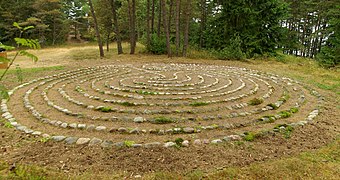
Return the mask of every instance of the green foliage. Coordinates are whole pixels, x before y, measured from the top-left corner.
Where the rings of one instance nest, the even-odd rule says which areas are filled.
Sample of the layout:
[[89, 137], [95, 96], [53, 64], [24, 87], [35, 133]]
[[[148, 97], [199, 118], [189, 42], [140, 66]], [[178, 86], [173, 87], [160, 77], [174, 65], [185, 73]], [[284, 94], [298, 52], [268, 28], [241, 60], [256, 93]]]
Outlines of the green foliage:
[[105, 112], [111, 112], [112, 110], [112, 108], [110, 107], [101, 107], [97, 109], [98, 111]]
[[201, 106], [205, 106], [209, 104], [210, 103], [204, 102], [193, 102], [188, 105], [196, 107]]
[[283, 118], [287, 118], [291, 116], [291, 113], [288, 111], [282, 111], [278, 114]]
[[231, 39], [229, 45], [218, 52], [218, 58], [224, 60], [241, 60], [245, 59], [245, 54], [243, 53], [241, 48], [242, 42], [239, 35], [237, 34], [235, 34]]
[[182, 146], [182, 142], [185, 141], [181, 138], [176, 138], [175, 141], [176, 145], [180, 147]]
[[132, 147], [133, 143], [134, 144], [136, 143], [134, 141], [130, 141], [126, 140], [125, 142], [124, 140], [124, 145], [127, 147]]
[[[135, 92], [138, 94], [147, 95], [154, 95], [158, 93], [147, 91], [139, 90]], [[129, 92], [128, 90], [127, 92]]]
[[2, 84], [0, 84], [0, 99], [9, 99], [9, 96], [7, 88]]
[[48, 137], [44, 137], [39, 140], [39, 141], [43, 143], [45, 143], [49, 141], [50, 140], [52, 139]]
[[14, 128], [14, 126], [9, 122], [5, 122], [4, 125], [4, 127], [9, 128]]
[[253, 141], [255, 138], [255, 134], [251, 132], [245, 132], [244, 135], [245, 135], [244, 138], [245, 141]]
[[255, 106], [256, 105], [262, 104], [264, 101], [262, 98], [254, 98], [249, 101], [249, 105]]
[[153, 121], [153, 123], [158, 124], [165, 124], [172, 123], [175, 121], [172, 119], [167, 117], [161, 116], [160, 117], [156, 117]]
[[146, 47], [147, 51], [152, 53], [153, 54], [158, 54], [156, 55], [165, 54], [167, 53], [166, 39], [163, 37], [158, 37], [157, 34], [152, 34], [150, 40], [150, 45]]
[[119, 103], [124, 106], [129, 106], [127, 107], [132, 106], [136, 106], [134, 103], [128, 102], [127, 101], [125, 102]]
[[292, 107], [290, 110], [291, 113], [296, 113], [300, 110], [296, 107]]
[[22, 70], [19, 65], [16, 65], [16, 74], [18, 81], [18, 82], [22, 83], [23, 81], [23, 77]]

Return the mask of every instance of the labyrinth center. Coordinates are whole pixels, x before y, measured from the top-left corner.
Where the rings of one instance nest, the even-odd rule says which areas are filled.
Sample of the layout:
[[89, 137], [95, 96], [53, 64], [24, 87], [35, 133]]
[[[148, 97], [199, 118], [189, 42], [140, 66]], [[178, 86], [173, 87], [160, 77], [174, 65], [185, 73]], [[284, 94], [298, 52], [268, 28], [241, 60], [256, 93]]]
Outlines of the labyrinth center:
[[314, 119], [318, 114], [322, 98], [317, 92], [294, 80], [276, 75], [243, 68], [224, 66], [193, 64], [174, 64], [153, 63], [140, 65], [135, 64], [111, 65], [83, 68], [40, 78], [21, 85], [10, 91], [11, 98], [1, 102], [2, 117], [6, 119], [21, 132], [38, 136], [69, 144], [78, 144], [101, 145], [102, 147], [121, 146], [143, 147], [180, 145], [185, 146], [199, 145], [237, 140], [242, 140], [247, 132], [277, 132], [284, 131], [289, 127], [296, 127], [305, 125]]

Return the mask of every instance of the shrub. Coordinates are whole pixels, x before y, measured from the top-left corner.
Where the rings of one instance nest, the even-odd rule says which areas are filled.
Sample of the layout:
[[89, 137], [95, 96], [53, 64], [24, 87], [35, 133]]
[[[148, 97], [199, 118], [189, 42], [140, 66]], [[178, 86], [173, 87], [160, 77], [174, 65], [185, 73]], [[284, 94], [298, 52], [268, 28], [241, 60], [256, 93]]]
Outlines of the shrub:
[[240, 36], [237, 34], [236, 33], [230, 41], [230, 44], [218, 52], [218, 57], [219, 59], [228, 60], [244, 60], [245, 58], [245, 54], [242, 52], [241, 47], [242, 42]]
[[300, 110], [298, 108], [294, 107], [290, 109], [290, 112], [292, 113], [296, 113]]
[[283, 118], [287, 118], [291, 116], [291, 113], [287, 111], [282, 111], [278, 114]]
[[245, 133], [244, 140], [247, 141], [253, 141], [255, 138], [255, 134], [251, 132], [245, 132], [244, 135]]
[[146, 47], [147, 51], [152, 53], [155, 54], [159, 55], [162, 54], [166, 54], [167, 52], [166, 39], [163, 37], [159, 37], [155, 34], [152, 34], [151, 38], [150, 39], [150, 45]]
[[110, 107], [100, 107], [98, 110], [102, 112], [108, 112], [112, 111], [112, 108]]

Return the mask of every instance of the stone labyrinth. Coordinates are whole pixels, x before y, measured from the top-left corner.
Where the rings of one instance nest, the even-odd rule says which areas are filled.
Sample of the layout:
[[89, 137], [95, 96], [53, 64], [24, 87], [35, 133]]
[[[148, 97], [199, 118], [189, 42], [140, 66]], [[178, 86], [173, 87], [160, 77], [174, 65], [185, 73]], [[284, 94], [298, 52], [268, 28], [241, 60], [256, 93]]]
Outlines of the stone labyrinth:
[[3, 113], [2, 117], [8, 120], [10, 124], [23, 133], [40, 136], [41, 140], [48, 139], [68, 144], [99, 145], [105, 148], [116, 146], [120, 147], [189, 146], [201, 146], [207, 144], [216, 144], [228, 141], [243, 141], [251, 133], [277, 133], [288, 131], [293, 127], [303, 126], [312, 121], [319, 113], [319, 109], [323, 99], [319, 93], [292, 79], [248, 69], [224, 66], [191, 64], [174, 64], [153, 63], [141, 65], [126, 64], [122, 65], [111, 65], [83, 68], [33, 80], [17, 87], [10, 91], [11, 98], [7, 100], [2, 100], [1, 109]]

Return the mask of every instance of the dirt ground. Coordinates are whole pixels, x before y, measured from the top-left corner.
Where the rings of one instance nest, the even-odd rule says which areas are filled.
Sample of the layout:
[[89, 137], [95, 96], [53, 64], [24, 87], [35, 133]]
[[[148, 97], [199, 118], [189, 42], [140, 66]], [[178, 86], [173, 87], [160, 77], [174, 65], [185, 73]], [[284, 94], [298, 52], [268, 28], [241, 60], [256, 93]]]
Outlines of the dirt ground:
[[[340, 131], [339, 126], [340, 111], [336, 104], [338, 104], [338, 95], [329, 91], [317, 89], [325, 98], [325, 103], [319, 115], [314, 122], [305, 126], [296, 128], [289, 139], [285, 138], [282, 134], [274, 133], [258, 138], [251, 142], [231, 142], [220, 145], [214, 145], [184, 148], [153, 148], [149, 149], [143, 148], [115, 148], [106, 150], [96, 146], [92, 147], [86, 146], [66, 145], [62, 143], [49, 142], [43, 143], [38, 139], [31, 136], [23, 134], [13, 129], [0, 126], [0, 159], [11, 165], [16, 164], [31, 164], [50, 169], [61, 171], [68, 174], [101, 173], [124, 174], [125, 177], [133, 177], [136, 175], [143, 175], [159, 171], [185, 174], [197, 170], [205, 172], [209, 172], [226, 167], [237, 166], [245, 166], [255, 162], [261, 162], [293, 156], [306, 151], [314, 151], [334, 141]], [[245, 62], [212, 60], [177, 58], [168, 59], [164, 56], [136, 55], [126, 55], [114, 56], [109, 59], [97, 60], [73, 60], [71, 54], [73, 49], [67, 47], [63, 48], [57, 48], [45, 49], [39, 53], [39, 61], [35, 64], [25, 59], [18, 59], [15, 64], [19, 64], [21, 68], [29, 68], [59, 66], [65, 66], [65, 70], [81, 67], [110, 64], [131, 63], [138, 62], [139, 64], [155, 62], [168, 63], [192, 63], [222, 65], [251, 68], [266, 72], [273, 72], [277, 74], [285, 76], [291, 72], [299, 74], [296, 70], [287, 65], [275, 62], [260, 61], [261, 65], [260, 67], [256, 61], [249, 61]], [[96, 48], [92, 46], [74, 47], [78, 50], [80, 48], [92, 50]], [[27, 80], [33, 79], [42, 74], [37, 73], [34, 77], [28, 77]], [[51, 72], [43, 72], [43, 74], [54, 74], [57, 72]]]

